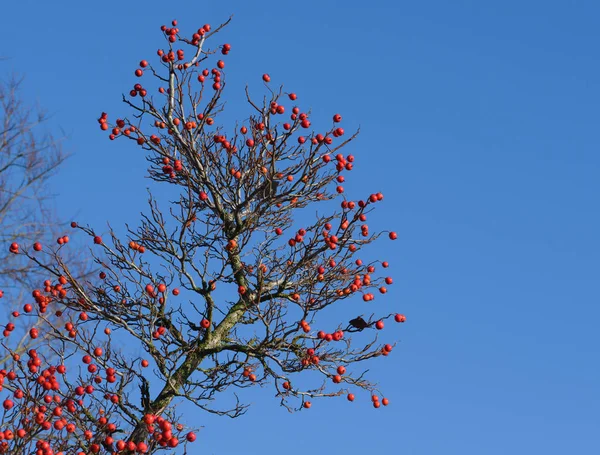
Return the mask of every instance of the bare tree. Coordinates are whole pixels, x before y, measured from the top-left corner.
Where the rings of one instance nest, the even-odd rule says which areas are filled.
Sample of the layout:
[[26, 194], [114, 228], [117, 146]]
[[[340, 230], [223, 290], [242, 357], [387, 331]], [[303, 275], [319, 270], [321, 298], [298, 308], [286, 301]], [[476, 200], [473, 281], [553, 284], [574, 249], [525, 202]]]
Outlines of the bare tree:
[[[21, 79], [12, 78], [7, 82], [0, 82], [0, 223], [2, 227], [0, 238], [3, 244], [30, 242], [45, 238], [48, 234], [48, 229], [55, 229], [56, 217], [49, 199], [47, 182], [66, 158], [59, 141], [49, 133], [39, 131], [47, 118], [43, 112], [30, 110], [21, 100], [19, 94]], [[27, 260], [6, 260], [8, 251], [1, 256], [0, 279], [15, 286], [31, 286], [31, 273], [40, 273], [31, 267]]]
[[[59, 362], [51, 363], [41, 353], [29, 351], [27, 363], [16, 355], [9, 386], [19, 401], [6, 404], [5, 422], [21, 435], [5, 444], [10, 453], [29, 454], [42, 446], [57, 453], [154, 453], [193, 441], [197, 436], [180, 422], [176, 405], [184, 399], [206, 412], [237, 418], [248, 410], [240, 392], [249, 387], [270, 384], [282, 405], [290, 410], [311, 408], [311, 399], [344, 395], [353, 402], [353, 390], [367, 390], [375, 408], [389, 403], [366, 377], [363, 362], [391, 353], [394, 344], [379, 342], [378, 336], [388, 318], [403, 323], [404, 316], [371, 306], [376, 293], [383, 296], [393, 281], [383, 273], [389, 264], [382, 258], [364, 262], [358, 255], [381, 235], [366, 225], [367, 215], [384, 199], [382, 193], [371, 193], [356, 201], [344, 197], [343, 177], [353, 169], [354, 156], [341, 153], [359, 134], [345, 135], [339, 115], [320, 133], [311, 130], [310, 115], [293, 104], [297, 95], [271, 88], [269, 75], [262, 75], [266, 94], [259, 103], [246, 91], [246, 101], [251, 114], [228, 132], [216, 122], [225, 106], [221, 99], [225, 85], [225, 57], [231, 50], [229, 43], [210, 49], [207, 44], [229, 21], [213, 30], [207, 24], [188, 37], [182, 36], [175, 22], [162, 28], [168, 48], [158, 51], [158, 65], [141, 60], [136, 76], [154, 76], [145, 84], [137, 83], [123, 99], [133, 115], [111, 121], [104, 112], [98, 122], [111, 139], [129, 140], [146, 152], [150, 179], [167, 190], [168, 198], [149, 197], [149, 208], [138, 227], [128, 228], [128, 237], [122, 240], [111, 229], [110, 240], [99, 237], [90, 226], [72, 224], [93, 239], [92, 255], [102, 270], [97, 280], [77, 278], [59, 248], [40, 250], [15, 242], [10, 253], [33, 261], [52, 281], [33, 293], [32, 321], [41, 320], [42, 325], [29, 333], [32, 339], [45, 335]], [[348, 314], [342, 302], [359, 297], [364, 301], [365, 315]], [[58, 308], [65, 325], [44, 316], [49, 307]], [[323, 313], [337, 314], [338, 324], [325, 327]], [[65, 364], [72, 364], [73, 375], [67, 375]], [[396, 233], [385, 232], [392, 241]], [[49, 388], [55, 396], [45, 398]]]
[[[23, 79], [14, 76], [6, 81], [0, 81], [0, 242], [5, 245], [16, 243], [32, 244], [36, 242], [68, 242], [69, 238], [65, 234], [66, 224], [57, 216], [49, 184], [49, 180], [64, 162], [67, 156], [61, 145], [61, 140], [45, 130], [48, 117], [42, 110], [29, 108], [22, 100], [21, 89]], [[3, 299], [3, 307], [17, 310], [25, 296], [23, 291], [39, 286], [44, 279], [41, 270], [24, 257], [14, 257], [9, 260], [9, 251], [4, 249], [0, 255], [0, 295]], [[78, 276], [86, 275], [86, 262], [71, 258], [70, 262]], [[23, 338], [19, 348], [20, 352], [27, 348], [28, 344]], [[8, 358], [0, 356], [0, 363], [4, 363]]]

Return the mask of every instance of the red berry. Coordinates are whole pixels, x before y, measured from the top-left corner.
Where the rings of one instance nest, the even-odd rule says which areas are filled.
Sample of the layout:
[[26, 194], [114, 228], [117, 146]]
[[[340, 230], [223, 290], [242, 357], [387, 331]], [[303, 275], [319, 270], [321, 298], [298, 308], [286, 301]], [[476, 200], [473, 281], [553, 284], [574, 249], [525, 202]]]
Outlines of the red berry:
[[270, 82], [270, 76], [267, 74], [263, 74], [262, 78], [264, 82]]

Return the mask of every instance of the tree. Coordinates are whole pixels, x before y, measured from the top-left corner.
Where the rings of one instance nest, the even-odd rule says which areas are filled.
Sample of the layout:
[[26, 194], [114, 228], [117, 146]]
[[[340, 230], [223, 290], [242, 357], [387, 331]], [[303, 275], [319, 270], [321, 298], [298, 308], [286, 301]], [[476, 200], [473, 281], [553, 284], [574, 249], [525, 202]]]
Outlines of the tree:
[[[58, 248], [37, 249], [14, 242], [9, 249], [15, 256], [28, 258], [51, 278], [32, 294], [37, 304], [25, 310], [31, 321], [42, 320], [44, 325], [29, 332], [33, 340], [43, 331], [59, 361], [49, 364], [42, 351], [29, 350], [27, 363], [16, 354], [3, 386], [15, 396], [4, 402], [6, 430], [2, 442], [5, 452], [24, 454], [151, 453], [195, 441], [196, 435], [176, 412], [176, 404], [183, 399], [208, 412], [237, 418], [248, 410], [237, 392], [258, 384], [270, 384], [282, 405], [291, 410], [310, 408], [313, 398], [343, 396], [353, 402], [353, 390], [365, 389], [371, 392], [374, 408], [389, 403], [356, 365], [391, 352], [394, 344], [378, 343], [377, 334], [387, 319], [404, 322], [404, 316], [396, 313], [356, 317], [337, 310], [339, 325], [325, 328], [318, 320], [326, 310], [354, 297], [369, 302], [386, 293], [392, 277], [377, 274], [389, 265], [384, 261], [363, 262], [357, 255], [383, 233], [372, 233], [366, 222], [368, 214], [384, 197], [378, 192], [358, 201], [346, 199], [342, 184], [354, 165], [354, 156], [340, 153], [359, 133], [346, 136], [339, 113], [321, 133], [311, 132], [310, 114], [286, 105], [298, 96], [271, 88], [269, 75], [262, 76], [268, 96], [258, 103], [245, 91], [251, 115], [229, 132], [216, 121], [224, 109], [225, 58], [233, 48], [227, 43], [211, 49], [207, 46], [229, 21], [214, 29], [205, 24], [190, 37], [183, 36], [175, 22], [161, 28], [169, 47], [158, 50], [158, 65], [142, 60], [134, 75], [152, 80], [136, 84], [123, 100], [133, 115], [111, 121], [105, 112], [99, 118], [100, 127], [113, 140], [129, 140], [145, 151], [151, 179], [162, 187], [165, 201], [150, 194], [148, 210], [137, 228], [129, 228], [123, 240], [111, 229], [109, 242], [89, 226], [71, 224], [93, 241], [92, 257], [103, 268], [96, 280], [76, 278]], [[45, 316], [51, 310], [66, 323], [61, 326]], [[396, 233], [384, 232], [393, 241]]]
[[[60, 244], [70, 241], [64, 231], [65, 223], [61, 221], [55, 212], [48, 185], [49, 180], [68, 157], [61, 147], [61, 141], [51, 134], [42, 132], [41, 128], [48, 118], [43, 111], [30, 109], [22, 102], [21, 91], [22, 79], [13, 76], [7, 81], [0, 81], [0, 242], [4, 245], [14, 243], [32, 244], [39, 241], [50, 241], [55, 238]], [[23, 291], [30, 289], [45, 275], [25, 257], [14, 257], [9, 261], [9, 251], [4, 250], [0, 257], [0, 297], [4, 306], [16, 311], [18, 302], [23, 300]], [[87, 263], [70, 258], [69, 262], [79, 276], [85, 276]], [[18, 351], [23, 353], [28, 347], [27, 339], [22, 339]], [[9, 358], [0, 352], [0, 364], [4, 364]]]

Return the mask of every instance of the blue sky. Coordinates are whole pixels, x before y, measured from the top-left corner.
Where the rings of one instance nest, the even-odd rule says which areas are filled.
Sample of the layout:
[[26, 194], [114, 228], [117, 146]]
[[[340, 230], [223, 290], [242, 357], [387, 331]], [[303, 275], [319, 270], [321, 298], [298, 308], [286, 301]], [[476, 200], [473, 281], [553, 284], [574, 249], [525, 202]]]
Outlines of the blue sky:
[[72, 157], [53, 182], [59, 212], [99, 228], [134, 223], [146, 200], [145, 160], [129, 142], [109, 143], [95, 121], [103, 109], [115, 116], [127, 113], [119, 98], [134, 82], [133, 71], [141, 58], [152, 58], [161, 41], [158, 27], [176, 17], [183, 31], [190, 31], [207, 22], [215, 24], [234, 14], [234, 20], [221, 37], [234, 47], [228, 59], [230, 109], [248, 115], [241, 101], [244, 81], [259, 88], [263, 72], [297, 93], [305, 106], [312, 106], [315, 122], [340, 111], [348, 131], [360, 124], [362, 134], [352, 149], [358, 164], [347, 186], [349, 195], [382, 191], [386, 197], [379, 214], [380, 225], [400, 233], [392, 254], [382, 242], [380, 254], [388, 254], [396, 284], [381, 304], [407, 315], [409, 321], [388, 334], [402, 340], [390, 357], [373, 363], [371, 371], [392, 402], [386, 409], [373, 410], [365, 396], [353, 404], [340, 400], [317, 400], [310, 411], [291, 415], [278, 407], [269, 390], [255, 392], [250, 414], [236, 420], [197, 417], [204, 428], [196, 452], [222, 455], [243, 453], [330, 454], [375, 452], [414, 455], [474, 455], [596, 453], [600, 450], [599, 284], [600, 244], [598, 127], [600, 99], [599, 27], [600, 4], [593, 1], [481, 1], [259, 2], [184, 2], [180, 6], [155, 1], [110, 3], [24, 0], [3, 4], [2, 31], [0, 73], [18, 72], [26, 76], [26, 100], [39, 103], [53, 114], [50, 126], [63, 128]]

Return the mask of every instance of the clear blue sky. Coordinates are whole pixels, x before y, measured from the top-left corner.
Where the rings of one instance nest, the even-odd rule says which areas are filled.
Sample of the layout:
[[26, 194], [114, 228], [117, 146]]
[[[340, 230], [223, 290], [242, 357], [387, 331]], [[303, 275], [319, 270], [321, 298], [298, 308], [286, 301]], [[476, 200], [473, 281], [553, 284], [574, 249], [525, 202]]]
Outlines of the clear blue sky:
[[600, 62], [599, 1], [358, 1], [163, 2], [92, 2], [19, 0], [2, 5], [0, 55], [12, 58], [0, 63], [3, 76], [12, 70], [26, 74], [27, 100], [38, 102], [53, 113], [52, 125], [63, 127], [68, 137], [64, 146], [75, 154], [53, 183], [61, 212], [102, 229], [109, 220], [115, 227], [134, 220], [145, 205], [144, 161], [137, 148], [126, 142], [109, 143], [95, 122], [102, 109], [116, 116], [126, 112], [119, 96], [135, 82], [132, 73], [141, 58], [152, 58], [161, 40], [158, 26], [177, 17], [183, 31], [236, 16], [222, 37], [234, 47], [228, 59], [230, 109], [248, 113], [234, 95], [244, 80], [259, 87], [261, 73], [268, 72], [275, 81], [294, 91], [324, 119], [340, 111], [348, 129], [361, 124], [362, 134], [352, 151], [357, 157], [357, 169], [347, 188], [350, 195], [382, 190], [387, 223], [401, 234], [391, 261], [396, 283], [383, 305], [406, 314], [409, 322], [389, 333], [402, 341], [389, 358], [373, 363], [371, 371], [391, 400], [389, 408], [374, 410], [365, 398], [351, 405], [343, 400], [318, 400], [310, 411], [292, 415], [279, 408], [270, 390], [256, 392], [251, 413], [237, 420], [198, 417], [205, 426], [195, 454], [348, 454], [371, 453], [418, 455], [600, 454], [599, 277], [600, 270], [599, 151]]

